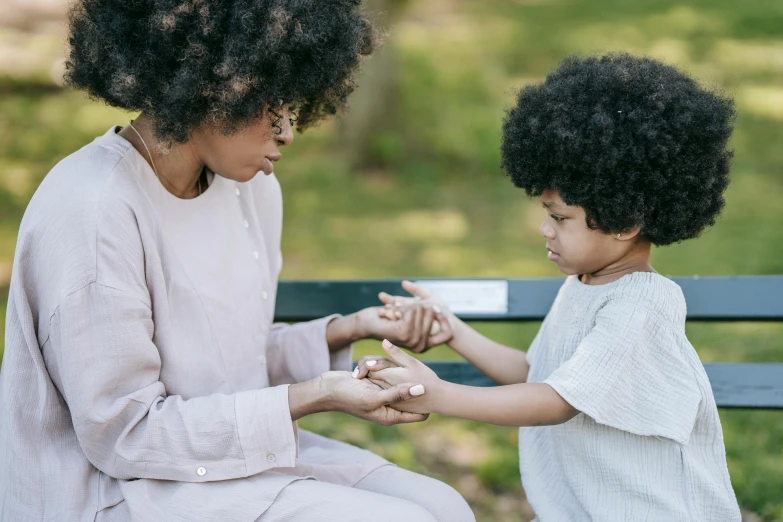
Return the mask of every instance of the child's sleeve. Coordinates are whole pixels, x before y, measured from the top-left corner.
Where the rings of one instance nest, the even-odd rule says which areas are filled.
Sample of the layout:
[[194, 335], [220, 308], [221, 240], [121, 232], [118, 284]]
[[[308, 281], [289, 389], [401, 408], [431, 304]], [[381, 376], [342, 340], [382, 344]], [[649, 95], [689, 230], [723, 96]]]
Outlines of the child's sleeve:
[[683, 327], [661, 312], [628, 299], [620, 299], [606, 304], [597, 315], [595, 326], [580, 344], [572, 357], [553, 372], [544, 382], [552, 387], [571, 405], [601, 424], [639, 435], [664, 437], [684, 445], [688, 442], [702, 397], [691, 362], [688, 358], [682, 342], [687, 342], [677, 331]]

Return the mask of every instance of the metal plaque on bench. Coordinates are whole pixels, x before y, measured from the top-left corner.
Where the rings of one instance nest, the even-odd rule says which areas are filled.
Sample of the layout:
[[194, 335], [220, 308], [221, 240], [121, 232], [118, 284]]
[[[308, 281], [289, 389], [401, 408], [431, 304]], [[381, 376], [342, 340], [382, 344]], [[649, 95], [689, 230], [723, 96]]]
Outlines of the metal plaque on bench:
[[421, 280], [416, 282], [447, 303], [454, 314], [468, 314], [472, 315], [491, 314], [504, 314], [508, 312], [508, 282], [504, 280]]

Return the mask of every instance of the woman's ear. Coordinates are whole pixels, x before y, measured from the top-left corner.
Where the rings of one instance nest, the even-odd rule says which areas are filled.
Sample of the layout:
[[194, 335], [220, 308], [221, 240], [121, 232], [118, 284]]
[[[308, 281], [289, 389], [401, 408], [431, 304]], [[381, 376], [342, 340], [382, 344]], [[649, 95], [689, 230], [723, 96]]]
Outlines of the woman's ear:
[[630, 240], [634, 239], [638, 237], [641, 231], [641, 226], [637, 225], [629, 230], [621, 233], [614, 234], [614, 237], [619, 240], [624, 241]]

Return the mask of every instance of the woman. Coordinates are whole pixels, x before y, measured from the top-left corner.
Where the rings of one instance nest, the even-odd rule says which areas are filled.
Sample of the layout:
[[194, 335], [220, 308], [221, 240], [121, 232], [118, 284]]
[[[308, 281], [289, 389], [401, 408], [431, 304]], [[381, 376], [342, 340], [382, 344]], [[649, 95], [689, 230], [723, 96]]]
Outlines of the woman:
[[124, 128], [114, 128], [59, 163], [44, 180], [29, 204], [20, 229], [9, 300], [5, 357], [0, 376], [0, 520], [5, 521], [141, 521], [474, 520], [460, 494], [441, 482], [394, 467], [372, 453], [296, 429], [296, 420], [316, 411], [341, 411], [385, 425], [425, 420], [426, 416], [396, 412], [387, 405], [425, 392], [411, 382], [387, 391], [350, 377], [352, 340], [390, 336], [419, 349], [444, 339], [426, 339], [434, 313], [418, 311], [399, 327], [371, 309], [293, 326], [271, 324], [281, 257], [282, 199], [272, 166], [292, 139], [292, 117], [302, 129], [339, 110], [352, 90], [351, 74], [374, 46], [372, 28], [359, 12], [359, 1], [82, 0], [72, 11], [67, 82], [112, 105], [142, 113]]

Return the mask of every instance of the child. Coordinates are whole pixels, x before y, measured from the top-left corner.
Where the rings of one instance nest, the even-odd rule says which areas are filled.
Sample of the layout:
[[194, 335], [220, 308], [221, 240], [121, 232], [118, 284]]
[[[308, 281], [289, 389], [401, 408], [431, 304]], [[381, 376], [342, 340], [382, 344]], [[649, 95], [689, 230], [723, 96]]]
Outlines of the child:
[[384, 341], [388, 358], [364, 357], [354, 376], [387, 385], [409, 382], [423, 383], [426, 393], [397, 407], [419, 413], [435, 413], [520, 428], [519, 443], [521, 474], [527, 496], [540, 521], [739, 521], [740, 514], [727, 470], [721, 425], [708, 377], [685, 333], [686, 304], [679, 286], [655, 272], [650, 263], [651, 245], [666, 245], [693, 238], [714, 221], [723, 207], [732, 152], [726, 149], [735, 113], [731, 99], [707, 91], [682, 72], [654, 60], [621, 53], [597, 57], [569, 57], [541, 83], [523, 88], [503, 124], [502, 166], [515, 185], [540, 200], [547, 214], [540, 228], [550, 260], [568, 276], [527, 353], [495, 343], [460, 321], [440, 301], [409, 281], [403, 287], [420, 299], [380, 296], [390, 307], [387, 318], [397, 317], [402, 309], [418, 306], [437, 307], [440, 329], [452, 330], [451, 347], [502, 386], [479, 389], [441, 381], [426, 365]]

